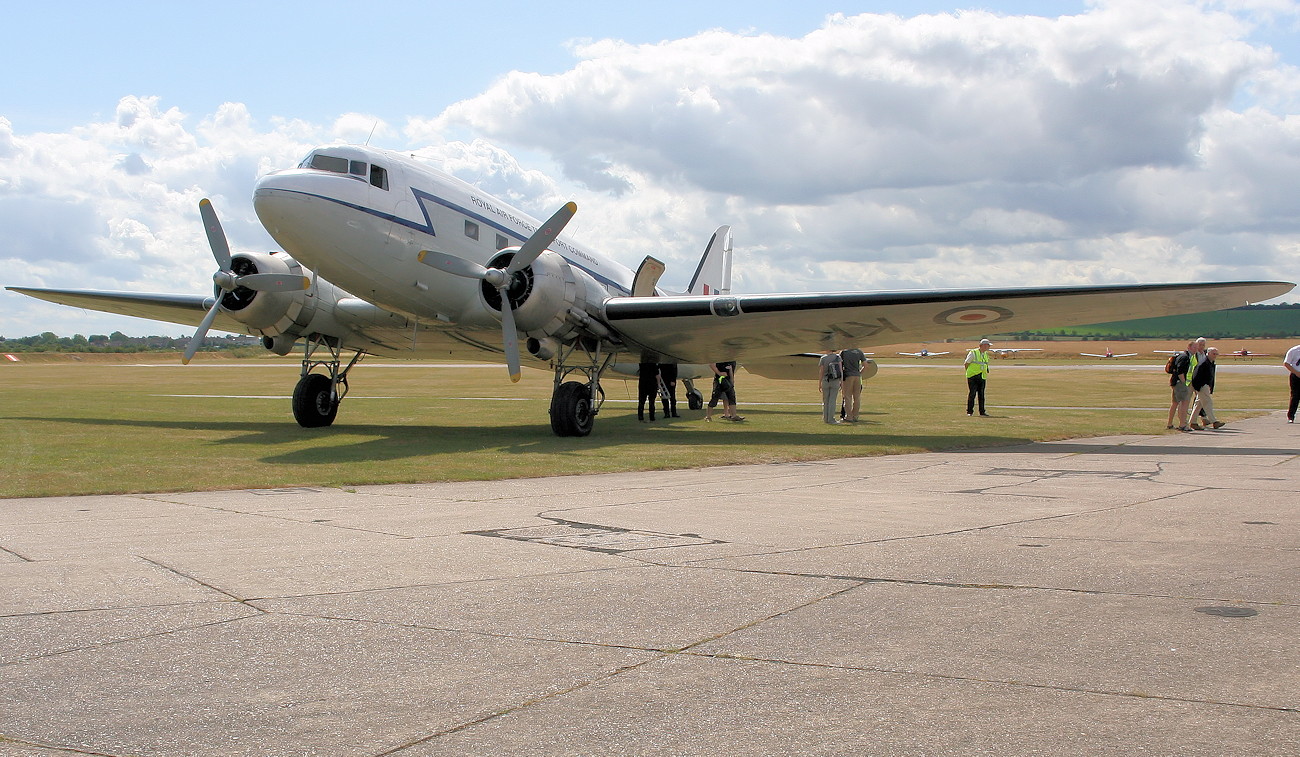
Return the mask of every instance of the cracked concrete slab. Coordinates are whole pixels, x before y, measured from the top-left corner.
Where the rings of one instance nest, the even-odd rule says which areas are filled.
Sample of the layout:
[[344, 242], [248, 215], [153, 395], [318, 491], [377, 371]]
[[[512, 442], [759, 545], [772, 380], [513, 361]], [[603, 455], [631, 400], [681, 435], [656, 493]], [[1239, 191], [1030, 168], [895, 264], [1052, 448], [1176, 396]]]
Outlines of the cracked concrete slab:
[[1300, 651], [1293, 638], [1300, 616], [1300, 443], [1277, 415], [1233, 424], [1230, 433], [1109, 437], [981, 450], [790, 464], [507, 481], [12, 500], [0, 504], [0, 757], [68, 755], [514, 755], [631, 754], [1295, 755], [1300, 752]]

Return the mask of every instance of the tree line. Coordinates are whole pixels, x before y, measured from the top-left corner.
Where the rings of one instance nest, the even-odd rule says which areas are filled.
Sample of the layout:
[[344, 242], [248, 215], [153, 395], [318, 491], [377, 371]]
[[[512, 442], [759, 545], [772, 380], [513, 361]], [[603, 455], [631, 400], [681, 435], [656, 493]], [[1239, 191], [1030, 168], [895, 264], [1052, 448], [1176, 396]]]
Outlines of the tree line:
[[[100, 334], [87, 336], [78, 333], [70, 337], [61, 337], [53, 332], [11, 339], [0, 336], [0, 352], [17, 353], [66, 353], [122, 353], [183, 351], [193, 338], [188, 336], [180, 337], [156, 336], [134, 337], [115, 331], [107, 335]], [[259, 338], [245, 335], [227, 335], [223, 337], [214, 336], [203, 339], [201, 351], [217, 351], [241, 349], [260, 346]]]

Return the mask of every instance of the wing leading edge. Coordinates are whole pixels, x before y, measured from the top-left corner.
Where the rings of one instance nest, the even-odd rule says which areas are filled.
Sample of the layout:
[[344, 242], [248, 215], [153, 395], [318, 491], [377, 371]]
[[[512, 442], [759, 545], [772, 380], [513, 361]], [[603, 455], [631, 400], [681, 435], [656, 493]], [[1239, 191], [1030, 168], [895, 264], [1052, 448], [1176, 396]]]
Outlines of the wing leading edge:
[[1278, 297], [1292, 290], [1294, 283], [1255, 281], [1245, 282], [869, 292], [853, 292], [640, 298], [622, 297], [609, 299], [604, 306], [605, 319], [624, 339], [645, 351], [684, 362], [706, 362], [734, 358], [743, 360], [821, 350], [946, 339], [1219, 310]]
[[[14, 287], [10, 286], [5, 289], [53, 303], [93, 310], [197, 327], [201, 323], [214, 301], [213, 296], [155, 293], [144, 293], [98, 290], [73, 290]], [[213, 324], [213, 329], [235, 333], [251, 333], [244, 325], [220, 312]]]

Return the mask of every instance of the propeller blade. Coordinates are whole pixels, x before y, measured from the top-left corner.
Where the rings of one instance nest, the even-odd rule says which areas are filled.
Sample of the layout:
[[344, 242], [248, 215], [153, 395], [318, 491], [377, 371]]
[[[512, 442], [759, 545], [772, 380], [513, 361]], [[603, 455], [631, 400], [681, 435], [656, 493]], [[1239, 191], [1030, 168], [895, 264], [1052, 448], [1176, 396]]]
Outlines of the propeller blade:
[[442, 252], [430, 250], [422, 250], [416, 257], [421, 263], [450, 274], [467, 278], [484, 279], [489, 269], [472, 261]]
[[209, 199], [205, 198], [199, 202], [200, 212], [211, 250], [220, 270], [225, 271], [229, 270], [232, 262], [230, 248], [219, 220]]
[[516, 330], [512, 307], [507, 296], [502, 292], [502, 317], [503, 343], [510, 379], [514, 383], [520, 382], [521, 377], [520, 353], [519, 349], [518, 335]]
[[575, 214], [578, 206], [572, 201], [567, 203], [548, 219], [520, 248], [514, 256], [505, 272], [510, 275], [522, 270], [532, 264], [542, 252], [552, 244]]
[[311, 280], [306, 276], [265, 273], [263, 274], [252, 274], [236, 277], [234, 281], [235, 285], [261, 292], [282, 292], [306, 290], [311, 284]]
[[182, 363], [187, 366], [198, 350], [209, 329], [214, 321], [220, 306], [220, 297], [218, 297], [209, 311], [201, 322], [194, 336], [186, 348], [182, 357]]

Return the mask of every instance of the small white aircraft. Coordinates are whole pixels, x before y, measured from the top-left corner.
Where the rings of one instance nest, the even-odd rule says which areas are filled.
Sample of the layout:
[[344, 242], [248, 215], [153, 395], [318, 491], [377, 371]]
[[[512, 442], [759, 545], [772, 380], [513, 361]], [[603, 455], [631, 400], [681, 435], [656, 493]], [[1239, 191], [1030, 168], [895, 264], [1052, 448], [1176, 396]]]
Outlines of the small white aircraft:
[[946, 351], [942, 352], [932, 352], [925, 348], [923, 348], [918, 352], [899, 352], [898, 355], [921, 358], [933, 357], [951, 354], [952, 353]]
[[988, 351], [999, 357], [1005, 357], [1022, 352], [1033, 352], [1044, 351], [1040, 348], [992, 348]]
[[1087, 353], [1078, 353], [1082, 356], [1085, 356], [1106, 359], [1112, 359], [1136, 356], [1139, 353], [1133, 353], [1115, 354], [1108, 346], [1103, 354]]
[[1245, 348], [1242, 349], [1228, 352], [1221, 353], [1220, 357], [1240, 357], [1251, 358], [1256, 357], [1269, 356], [1269, 353], [1259, 353], [1250, 351]]
[[665, 266], [650, 256], [636, 271], [560, 235], [578, 208], [569, 202], [543, 223], [470, 185], [402, 154], [365, 147], [337, 145], [313, 149], [296, 168], [268, 174], [257, 181], [252, 201], [258, 218], [285, 252], [231, 252], [210, 202], [199, 205], [217, 267], [212, 294], [166, 294], [10, 287], [12, 291], [65, 305], [198, 326], [183, 359], [190, 361], [210, 328], [259, 335], [266, 349], [285, 356], [300, 342], [305, 350], [292, 404], [294, 417], [304, 427], [330, 426], [347, 391], [350, 370], [367, 354], [418, 359], [501, 358], [513, 381], [521, 376], [521, 340], [532, 364], [553, 369], [551, 428], [560, 436], [586, 436], [601, 406], [600, 377], [621, 355], [625, 371], [640, 362], [678, 363], [684, 379], [707, 363], [739, 359], [750, 372], [781, 378], [814, 375], [801, 353], [1102, 322], [1222, 309], [1281, 296], [1295, 286], [1284, 281], [870, 292], [734, 294], [730, 293], [730, 229], [722, 226], [709, 242], [688, 292], [673, 293], [656, 286]]

